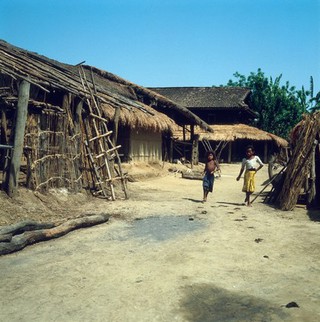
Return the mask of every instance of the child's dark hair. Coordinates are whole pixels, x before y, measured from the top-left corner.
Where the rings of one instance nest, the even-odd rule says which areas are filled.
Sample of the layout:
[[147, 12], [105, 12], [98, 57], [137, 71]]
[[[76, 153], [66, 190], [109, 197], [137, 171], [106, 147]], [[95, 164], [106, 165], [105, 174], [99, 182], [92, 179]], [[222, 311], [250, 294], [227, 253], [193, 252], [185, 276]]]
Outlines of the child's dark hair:
[[249, 145], [246, 147], [246, 151], [249, 149], [251, 149], [254, 154], [255, 150], [253, 146], [254, 145]]
[[215, 159], [216, 159], [216, 155], [215, 155], [214, 151], [210, 150], [206, 152], [206, 157], [207, 159], [209, 155], [212, 154], [214, 158]]

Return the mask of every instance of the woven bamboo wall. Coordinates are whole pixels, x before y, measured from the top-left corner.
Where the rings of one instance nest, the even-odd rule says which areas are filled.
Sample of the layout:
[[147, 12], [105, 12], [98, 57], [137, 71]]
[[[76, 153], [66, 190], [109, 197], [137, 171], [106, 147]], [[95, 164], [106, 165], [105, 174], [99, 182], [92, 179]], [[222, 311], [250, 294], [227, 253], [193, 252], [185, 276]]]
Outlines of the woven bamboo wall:
[[81, 152], [80, 135], [69, 135], [70, 126], [68, 120], [67, 114], [57, 113], [48, 113], [39, 114], [29, 114], [28, 119], [25, 136], [25, 153], [27, 160], [27, 171], [26, 184], [28, 188], [41, 191], [45, 191], [51, 188], [66, 188], [72, 191], [77, 191], [81, 189]]

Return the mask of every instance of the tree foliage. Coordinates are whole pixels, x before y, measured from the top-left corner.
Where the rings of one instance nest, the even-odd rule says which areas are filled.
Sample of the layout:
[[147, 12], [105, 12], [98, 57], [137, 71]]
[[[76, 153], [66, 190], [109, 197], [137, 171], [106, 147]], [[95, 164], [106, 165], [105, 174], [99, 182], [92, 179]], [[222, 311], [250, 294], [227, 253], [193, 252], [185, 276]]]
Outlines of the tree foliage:
[[256, 73], [253, 72], [247, 77], [236, 72], [234, 76], [236, 80], [229, 80], [227, 86], [234, 86], [247, 87], [252, 90], [251, 103], [251, 109], [258, 113], [256, 126], [261, 129], [277, 135], [286, 138], [291, 129], [300, 121], [304, 113], [312, 112], [320, 108], [320, 92], [314, 98], [313, 93], [313, 81], [311, 77], [310, 91], [306, 91], [302, 86], [302, 90], [297, 90], [294, 86], [290, 86], [288, 81], [281, 85], [282, 74], [274, 79], [266, 77], [260, 68]]

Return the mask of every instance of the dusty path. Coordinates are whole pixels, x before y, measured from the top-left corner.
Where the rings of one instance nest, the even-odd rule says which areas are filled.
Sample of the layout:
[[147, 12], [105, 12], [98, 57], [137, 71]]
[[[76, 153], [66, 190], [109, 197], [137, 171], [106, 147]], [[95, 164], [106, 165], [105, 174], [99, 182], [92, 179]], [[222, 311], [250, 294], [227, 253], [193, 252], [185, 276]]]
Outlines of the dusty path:
[[[0, 257], [0, 321], [198, 321], [306, 321], [311, 322], [320, 320], [320, 227], [319, 222], [310, 220], [305, 210], [299, 208], [293, 212], [279, 212], [257, 200], [252, 208], [242, 206], [241, 183], [234, 180], [240, 169], [231, 165], [225, 165], [222, 170], [224, 175], [216, 182], [214, 193], [206, 204], [201, 203], [201, 181], [187, 180], [171, 174], [165, 177], [130, 184], [131, 200], [95, 205], [95, 212], [119, 213], [106, 224], [73, 232], [64, 237], [28, 247], [17, 253]], [[266, 168], [258, 174], [259, 185], [266, 179]], [[295, 301], [300, 308], [285, 308], [286, 304]]]

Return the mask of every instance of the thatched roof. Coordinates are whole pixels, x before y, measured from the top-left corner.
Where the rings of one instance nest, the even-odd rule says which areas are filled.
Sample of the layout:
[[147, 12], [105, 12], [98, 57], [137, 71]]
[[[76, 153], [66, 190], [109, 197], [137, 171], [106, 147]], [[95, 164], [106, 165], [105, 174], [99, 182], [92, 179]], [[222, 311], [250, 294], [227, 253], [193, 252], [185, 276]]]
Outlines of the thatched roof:
[[240, 87], [158, 87], [151, 89], [167, 97], [181, 105], [193, 110], [199, 109], [238, 110], [244, 110], [255, 117], [255, 113], [248, 107], [248, 101], [252, 91], [248, 88]]
[[[86, 80], [97, 98], [102, 102], [102, 108], [105, 113], [105, 117], [113, 118], [115, 107], [120, 107], [120, 122], [131, 127], [140, 127], [151, 128], [157, 131], [168, 129], [172, 129], [174, 122], [198, 125], [202, 128], [211, 130], [207, 124], [185, 107], [178, 104], [154, 92], [125, 80], [115, 75], [91, 66], [82, 65]], [[73, 94], [81, 98], [90, 97], [90, 90], [83, 86], [83, 77], [80, 77], [79, 70], [79, 66], [68, 65], [48, 58], [44, 56], [13, 46], [4, 41], [0, 40], [0, 74], [8, 75], [15, 79], [26, 79], [33, 85], [48, 93], [57, 90], [65, 91]]]
[[[234, 141], [238, 139], [246, 139], [254, 141], [273, 141], [280, 147], [285, 147], [289, 144], [287, 141], [275, 135], [245, 124], [235, 124], [231, 125], [211, 125], [213, 133], [204, 132], [198, 127], [195, 128], [195, 134], [199, 135], [199, 140], [205, 139], [215, 141]], [[183, 134], [181, 129], [175, 129], [173, 136], [182, 141]]]

